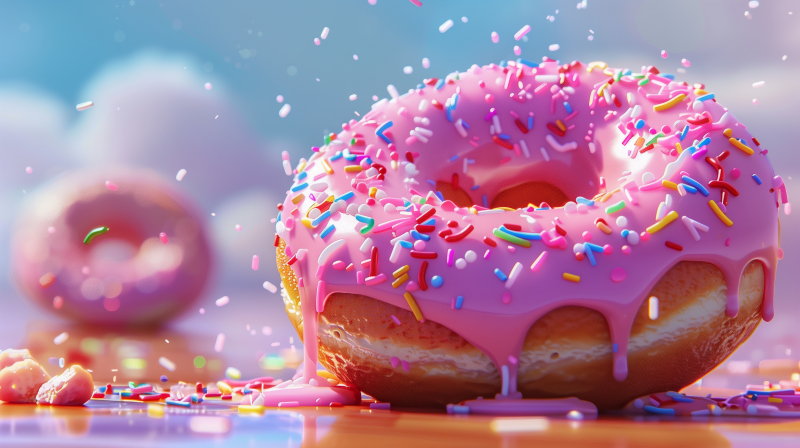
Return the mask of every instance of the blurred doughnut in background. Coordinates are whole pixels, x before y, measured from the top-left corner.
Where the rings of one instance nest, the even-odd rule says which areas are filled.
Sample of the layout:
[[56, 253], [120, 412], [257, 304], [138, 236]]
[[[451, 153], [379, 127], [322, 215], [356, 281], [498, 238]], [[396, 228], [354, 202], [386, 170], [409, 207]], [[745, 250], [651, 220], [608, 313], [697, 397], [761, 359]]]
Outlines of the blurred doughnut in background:
[[[72, 321], [103, 326], [149, 326], [166, 322], [194, 303], [206, 283], [211, 266], [211, 256], [204, 222], [193, 203], [159, 175], [149, 170], [96, 168], [70, 172], [36, 191], [17, 221], [12, 234], [12, 272], [18, 288], [36, 304]], [[108, 232], [92, 230], [108, 227]]]

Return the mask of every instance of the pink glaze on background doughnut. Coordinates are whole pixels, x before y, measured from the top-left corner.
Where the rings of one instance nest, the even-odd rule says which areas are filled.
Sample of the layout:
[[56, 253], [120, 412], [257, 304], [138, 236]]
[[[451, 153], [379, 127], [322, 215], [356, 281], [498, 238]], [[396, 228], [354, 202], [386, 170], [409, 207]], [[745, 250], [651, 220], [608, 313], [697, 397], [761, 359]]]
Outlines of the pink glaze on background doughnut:
[[[80, 171], [67, 174], [29, 197], [29, 204], [18, 220], [12, 238], [12, 268], [18, 287], [41, 307], [78, 322], [106, 325], [124, 324], [143, 325], [164, 322], [192, 304], [202, 290], [210, 269], [210, 252], [202, 219], [190, 201], [154, 172], [142, 170], [105, 169]], [[90, 230], [102, 226], [110, 228], [108, 232], [97, 236], [87, 245], [82, 241]], [[107, 179], [112, 179], [117, 188], [112, 190], [106, 187]], [[159, 238], [162, 232], [170, 236], [166, 243]]]
[[[612, 340], [614, 378], [621, 381], [627, 377], [627, 340], [635, 314], [658, 279], [680, 260], [711, 262], [721, 270], [728, 285], [727, 316], [738, 314], [738, 282], [747, 263], [759, 259], [767, 274], [762, 314], [766, 321], [772, 320], [775, 271], [781, 252], [778, 246], [778, 209], [789, 200], [758, 141], [707, 90], [675, 81], [649, 66], [635, 72], [608, 68], [603, 62], [559, 64], [545, 58], [544, 63], [511, 62], [504, 68], [493, 64], [425, 81], [425, 87], [377, 104], [357, 122], [353, 119], [294, 170], [294, 180], [276, 224], [277, 234], [286, 241], [290, 263], [298, 279], [305, 334], [316, 334], [317, 313], [323, 311], [328, 295], [339, 292], [365, 295], [414, 312], [418, 320], [431, 320], [446, 326], [486, 353], [503, 375], [502, 396], [516, 397], [516, 364], [525, 335], [536, 320], [555, 308], [572, 305], [598, 310], [606, 317]], [[491, 209], [483, 208], [503, 189], [528, 181], [549, 182], [573, 200], [559, 208]], [[453, 176], [477, 206], [462, 209], [435, 196], [436, 182], [455, 182]], [[317, 337], [305, 340], [305, 383], [316, 377]], [[408, 281], [395, 281], [394, 272], [408, 265]], [[334, 269], [333, 263], [356, 266], [354, 270]], [[735, 169], [741, 171], [739, 178], [724, 175]], [[467, 257], [468, 250], [485, 256]], [[434, 275], [444, 280], [435, 288]]]

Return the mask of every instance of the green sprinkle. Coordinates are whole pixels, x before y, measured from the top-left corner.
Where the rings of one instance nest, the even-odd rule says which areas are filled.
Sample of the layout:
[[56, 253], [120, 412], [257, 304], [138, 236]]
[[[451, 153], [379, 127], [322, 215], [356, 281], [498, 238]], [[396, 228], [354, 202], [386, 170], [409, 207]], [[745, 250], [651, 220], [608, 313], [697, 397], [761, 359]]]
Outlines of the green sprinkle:
[[97, 227], [99, 228], [92, 229], [86, 236], [83, 242], [87, 245], [97, 236], [100, 235], [107, 233], [110, 229], [107, 227]]
[[645, 78], [645, 75], [637, 74], [638, 75], [633, 75], [633, 78], [637, 79], [641, 79]]
[[649, 79], [645, 78], [638, 82], [639, 87], [640, 86], [643, 86], [649, 83], [650, 81]]
[[375, 225], [375, 220], [371, 218], [365, 227], [360, 230], [360, 232], [362, 235], [367, 233], [371, 230], [372, 230]]
[[608, 214], [612, 214], [621, 210], [626, 207], [625, 206], [625, 202], [626, 201], [622, 200], [621, 201], [606, 208], [605, 211]]
[[511, 243], [527, 248], [531, 247], [531, 242], [509, 234], [505, 233], [498, 229], [493, 229], [493, 234], [497, 237]]
[[663, 133], [659, 132], [659, 133], [653, 136], [650, 140], [645, 143], [645, 146], [650, 146], [648, 145], [653, 144], [657, 143], [657, 139], [665, 136]]
[[622, 76], [622, 71], [620, 70], [615, 73], [614, 78], [615, 82], [619, 82]]

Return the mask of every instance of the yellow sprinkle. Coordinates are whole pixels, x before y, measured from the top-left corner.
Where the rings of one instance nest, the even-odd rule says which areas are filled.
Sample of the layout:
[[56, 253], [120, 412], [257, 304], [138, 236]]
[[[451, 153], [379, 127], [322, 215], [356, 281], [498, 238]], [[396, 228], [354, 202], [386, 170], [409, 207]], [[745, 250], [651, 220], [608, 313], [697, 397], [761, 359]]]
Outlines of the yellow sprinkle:
[[736, 147], [742, 151], [749, 155], [753, 155], [754, 153], [753, 149], [752, 149], [747, 146], [743, 144], [738, 140], [734, 138], [729, 138], [729, 141]]
[[297, 168], [296, 168], [298, 173], [302, 172], [306, 166], [306, 162], [304, 161], [303, 161], [298, 164]]
[[412, 295], [408, 292], [404, 293], [404, 297], [418, 321], [422, 321], [424, 318], [415, 300]]
[[369, 197], [371, 198], [375, 198], [375, 195], [377, 191], [377, 188], [375, 187], [371, 187], [369, 191]]
[[589, 63], [587, 67], [587, 72], [592, 72], [592, 70], [596, 68], [601, 70], [605, 70], [608, 66], [606, 62], [600, 61], [596, 61]]
[[510, 211], [514, 211], [517, 210], [512, 208], [506, 207], [496, 207], [491, 210], [499, 210]]
[[604, 89], [610, 85], [608, 83], [604, 83], [598, 90], [597, 93], [598, 97], [602, 97]]
[[306, 217], [304, 217], [301, 219], [301, 223], [305, 226], [310, 229], [313, 228], [312, 223], [310, 219]]
[[232, 394], [232, 388], [226, 383], [220, 381], [216, 383], [219, 391], [223, 394]]
[[392, 169], [396, 171], [398, 168], [398, 162], [394, 160], [393, 159], [390, 163], [390, 165], [392, 168]]
[[297, 204], [303, 201], [304, 197], [304, 194], [301, 193], [292, 198], [292, 202], [295, 204]]
[[351, 166], [347, 166], [344, 168], [345, 172], [351, 173], [355, 173], [360, 172], [364, 169], [359, 165], [349, 165]]
[[675, 148], [679, 155], [680, 154], [683, 152], [683, 149], [679, 142], [676, 142], [675, 144]]
[[626, 95], [627, 101], [629, 106], [631, 106], [633, 105], [634, 97], [632, 93], [630, 92], [629, 91]]
[[612, 70], [608, 69], [604, 69], [603, 72], [604, 74], [608, 76], [612, 76], [612, 78], [615, 74]]
[[562, 275], [565, 280], [573, 282], [580, 282], [580, 277], [577, 275], [572, 274], [564, 272], [563, 275]]
[[650, 234], [654, 234], [661, 230], [666, 226], [676, 220], [679, 216], [676, 211], [672, 211], [663, 218], [658, 222], [652, 225], [645, 230]]
[[729, 138], [732, 137], [732, 129], [730, 128], [728, 128], [723, 131], [724, 136]]
[[677, 184], [674, 182], [666, 180], [663, 180], [662, 182], [662, 186], [675, 190], [677, 190]]
[[561, 120], [557, 120], [556, 123], [559, 129], [563, 131], [566, 131], [566, 127], [562, 121]]
[[400, 286], [404, 283], [409, 280], [409, 277], [407, 273], [404, 273], [404, 274], [392, 282], [392, 287], [396, 289], [396, 288]]
[[680, 94], [672, 99], [666, 102], [653, 106], [653, 110], [657, 112], [667, 110], [673, 107], [678, 104], [686, 98], [686, 94]]
[[594, 100], [596, 96], [596, 91], [593, 89], [590, 95], [589, 100], [589, 106], [592, 107], [594, 103]]
[[405, 265], [393, 272], [393, 277], [396, 279], [404, 274], [409, 271], [410, 268], [409, 265]]
[[777, 403], [782, 403], [783, 401], [782, 399], [773, 397], [769, 397], [768, 400], [768, 402]]
[[718, 218], [729, 227], [733, 225], [733, 223], [722, 211], [716, 203], [712, 200], [710, 200], [709, 205], [712, 209]]
[[612, 234], [612, 230], [605, 224], [601, 222], [597, 222], [596, 226], [603, 232], [608, 235]]
[[252, 412], [259, 413], [264, 412], [265, 408], [264, 406], [254, 405], [240, 405], [237, 407], [239, 413], [248, 412]]
[[700, 96], [707, 94], [708, 92], [702, 89], [695, 89], [694, 92], [695, 95]]
[[334, 174], [334, 171], [330, 164], [328, 159], [322, 159], [321, 162], [326, 173], [330, 175]]

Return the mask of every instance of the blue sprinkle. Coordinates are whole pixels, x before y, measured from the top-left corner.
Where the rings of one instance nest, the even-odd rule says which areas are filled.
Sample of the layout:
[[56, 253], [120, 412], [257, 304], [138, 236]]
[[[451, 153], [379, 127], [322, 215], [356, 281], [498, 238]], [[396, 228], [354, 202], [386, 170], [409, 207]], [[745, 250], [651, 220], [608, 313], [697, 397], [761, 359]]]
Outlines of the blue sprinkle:
[[510, 235], [523, 239], [528, 240], [541, 240], [541, 235], [536, 233], [532, 233], [517, 231], [513, 231], [507, 228], [502, 224], [499, 230]]
[[623, 76], [627, 75], [631, 75], [632, 73], [633, 72], [629, 69], [627, 69], [623, 72]]
[[449, 160], [451, 162], [453, 162], [458, 159], [459, 156], [457, 155], [452, 156]]
[[168, 380], [168, 379], [166, 375], [161, 375], [160, 379], [162, 383], [163, 382], [167, 382]]
[[298, 174], [298, 180], [301, 180], [307, 177], [308, 173], [304, 171]]
[[391, 120], [386, 122], [381, 125], [376, 129], [376, 133], [379, 132], [383, 132], [387, 129], [393, 126], [393, 122]]
[[321, 238], [325, 238], [328, 235], [335, 230], [335, 226], [333, 224], [329, 224], [325, 229], [320, 235]]
[[434, 87], [438, 90], [440, 90], [445, 84], [445, 79], [439, 79]]
[[349, 148], [347, 149], [345, 149], [344, 154], [345, 152], [344, 156], [345, 160], [350, 161], [355, 161], [357, 155], [349, 153]]
[[355, 217], [357, 220], [357, 221], [368, 224], [373, 221], [373, 219], [367, 216], [362, 215], [360, 214], [356, 214]]
[[343, 156], [343, 153], [340, 151], [336, 151], [336, 153], [329, 159], [331, 162], [335, 161], [339, 159]]
[[465, 129], [468, 130], [470, 129], [470, 127], [467, 122], [462, 119], [462, 124]]
[[688, 184], [696, 188], [702, 194], [707, 197], [708, 195], [709, 197], [709, 191], [701, 184], [697, 181], [689, 177], [684, 175], [683, 177], [682, 175], [682, 180]]
[[404, 206], [410, 206], [411, 204], [411, 202], [404, 198], [403, 197], [404, 202]]
[[308, 183], [303, 183], [301, 184], [296, 186], [291, 189], [292, 192], [296, 192], [304, 189], [308, 187]]
[[276, 219], [276, 222], [280, 222], [281, 220], [281, 213], [283, 212], [279, 212]]
[[432, 287], [437, 288], [441, 287], [443, 284], [443, 278], [437, 275], [435, 275], [431, 278], [430, 282]]
[[415, 230], [411, 230], [410, 233], [413, 238], [417, 240], [421, 240], [428, 241], [430, 240], [430, 236], [425, 234], [420, 233]]
[[481, 186], [477, 185], [473, 185], [475, 186], [471, 187], [471, 191], [474, 191], [476, 190]]
[[503, 140], [510, 140], [510, 135], [506, 134], [498, 134], [498, 137]]
[[500, 60], [499, 66], [504, 68], [508, 66], [508, 65], [507, 61], [503, 60], [501, 62]]
[[437, 191], [435, 192], [436, 196], [440, 199], [440, 201], [444, 202], [445, 200], [441, 191]]
[[711, 141], [710, 137], [707, 137], [701, 141], [697, 146], [698, 148], [703, 146], [707, 146]]
[[595, 205], [595, 201], [580, 196], [576, 198], [576, 202], [579, 204], [584, 204], [588, 206], [593, 206]]
[[660, 408], [648, 405], [645, 405], [643, 409], [648, 412], [650, 413], [662, 415], [667, 415], [674, 416], [675, 414], [675, 410], [670, 408]]
[[483, 195], [482, 198], [482, 202], [484, 207], [488, 208], [488, 200], [487, 195]]
[[709, 93], [707, 94], [696, 98], [696, 101], [700, 101], [703, 102], [709, 100], [716, 98], [715, 97], [714, 93]]
[[683, 129], [680, 136], [680, 141], [683, 141], [686, 136], [689, 129], [689, 125], [686, 125]]
[[564, 106], [567, 112], [567, 113], [571, 114], [573, 111], [569, 103], [567, 102], [563, 102]]
[[645, 125], [645, 121], [642, 119], [640, 119], [635, 122], [635, 128], [638, 129], [642, 129]]
[[551, 208], [549, 207], [546, 207], [542, 208], [536, 208], [533, 210], [537, 211], [546, 210], [551, 210]]
[[402, 240], [398, 242], [402, 245], [400, 246], [407, 249], [412, 249], [414, 244], [408, 241]]
[[624, 229], [621, 231], [621, 235], [623, 238], [627, 238], [627, 237], [630, 232], [630, 230], [626, 229]]
[[423, 84], [418, 84], [416, 88], [419, 89], [424, 89], [425, 85]]
[[350, 192], [345, 193], [340, 196], [336, 198], [334, 202], [337, 201], [342, 200], [346, 201], [354, 197], [354, 192], [352, 191], [348, 191]]
[[425, 181], [427, 182], [433, 186], [435, 187], [436, 184], [434, 180], [429, 179]]
[[362, 160], [365, 160], [368, 165], [371, 165], [373, 162], [370, 157], [366, 157]]
[[495, 275], [502, 281], [505, 282], [508, 278], [499, 268], [495, 268], [494, 271]]
[[759, 185], [763, 184], [762, 183], [761, 179], [755, 174], [753, 174], [752, 177], [757, 183]]
[[672, 74], [663, 74], [663, 73], [659, 75], [659, 76], [672, 80], [674, 80], [675, 76]]
[[746, 146], [747, 144], [746, 140], [742, 138], [737, 138], [737, 140], [741, 143]]
[[457, 296], [455, 304], [455, 308], [457, 309], [461, 309], [463, 302], [464, 299], [463, 296]]
[[686, 184], [684, 184], [682, 183], [683, 187], [684, 187], [685, 191], [695, 194], [699, 191], [694, 187]]
[[613, 353], [617, 353], [618, 351], [618, 345], [617, 343], [613, 343], [612, 345], [612, 349]]
[[675, 392], [667, 392], [666, 395], [673, 399], [673, 400], [677, 402], [688, 403], [693, 403], [693, 399], [689, 398], [682, 394]]
[[327, 210], [311, 222], [312, 226], [312, 227], [316, 227], [325, 220], [331, 216], [331, 214], [330, 210]]
[[518, 58], [517, 61], [518, 64], [522, 64], [527, 66], [530, 67], [538, 67], [538, 64], [524, 59]]
[[584, 242], [584, 247], [589, 248], [591, 251], [601, 253], [604, 251], [603, 247], [592, 243], [586, 242], [585, 244]]
[[449, 122], [454, 122], [451, 112], [452, 112], [452, 108], [450, 107], [449, 106], [446, 110], [446, 117]]
[[530, 131], [533, 127], [534, 123], [534, 118], [533, 116], [529, 116], [528, 119], [528, 128]]
[[695, 146], [691, 146], [687, 148], [686, 147], [686, 151], [688, 151], [693, 154], [699, 149]]
[[586, 257], [589, 259], [590, 263], [592, 266], [596, 266], [596, 261], [594, 257], [593, 253], [591, 250], [587, 250], [584, 252]]
[[459, 98], [459, 94], [457, 93], [452, 96], [453, 100], [450, 108], [454, 110], [457, 106], [457, 103]]

